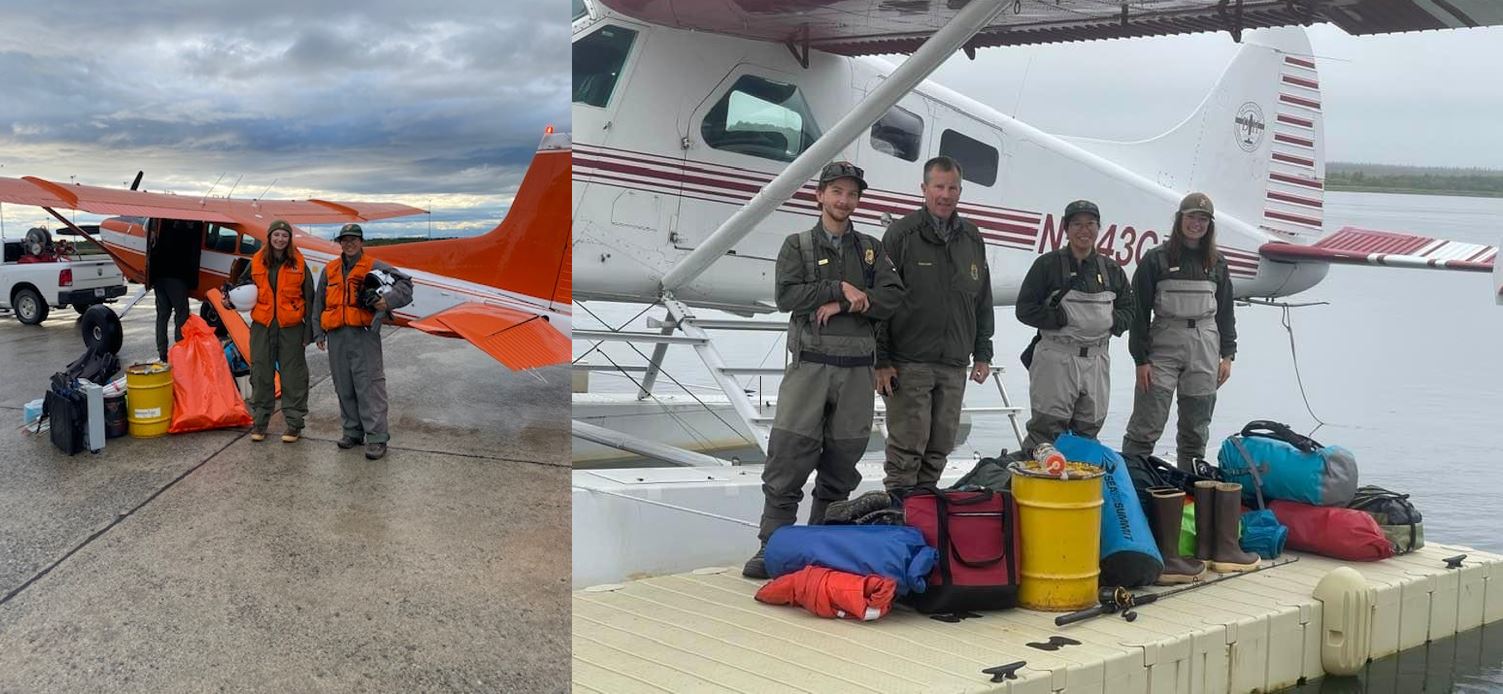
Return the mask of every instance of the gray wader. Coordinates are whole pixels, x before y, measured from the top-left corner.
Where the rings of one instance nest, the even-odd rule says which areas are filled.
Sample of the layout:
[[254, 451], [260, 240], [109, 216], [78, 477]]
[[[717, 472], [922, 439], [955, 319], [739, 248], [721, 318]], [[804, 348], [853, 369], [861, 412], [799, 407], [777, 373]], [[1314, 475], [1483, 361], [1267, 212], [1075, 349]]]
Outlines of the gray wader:
[[944, 471], [948, 454], [955, 448], [962, 404], [966, 388], [967, 368], [938, 364], [894, 363], [897, 373], [897, 388], [893, 395], [885, 396], [887, 419], [886, 457], [884, 486], [888, 489], [935, 485]]
[[170, 320], [174, 325], [173, 342], [182, 341], [182, 328], [186, 321], [189, 313], [189, 288], [184, 280], [174, 277], [161, 277], [153, 283], [154, 297], [156, 308], [156, 341], [159, 354], [165, 361], [169, 346], [167, 327]]
[[389, 439], [387, 420], [388, 404], [386, 392], [380, 329], [345, 326], [329, 332], [326, 337], [331, 374], [339, 401], [343, 435], [357, 441], [369, 443], [387, 443]]
[[1051, 443], [1066, 430], [1094, 439], [1104, 423], [1109, 405], [1110, 362], [1108, 350], [1116, 292], [1108, 290], [1091, 294], [1072, 288], [1062, 298], [1061, 305], [1066, 315], [1066, 326], [1057, 330], [1043, 330], [1029, 369], [1031, 416], [1027, 424], [1025, 451], [1031, 451], [1041, 443]]
[[778, 405], [769, 442], [768, 456], [763, 472], [764, 507], [758, 537], [764, 544], [777, 528], [795, 523], [803, 487], [811, 473], [817, 472], [813, 493], [811, 523], [821, 522], [828, 503], [847, 499], [862, 479], [855, 465], [865, 450], [871, 433], [874, 398], [874, 368], [869, 364], [850, 368], [801, 360], [790, 365], [779, 388]]
[[1215, 320], [1217, 309], [1215, 280], [1166, 279], [1157, 281], [1149, 351], [1151, 387], [1145, 392], [1135, 388], [1135, 400], [1122, 448], [1123, 454], [1150, 454], [1163, 431], [1174, 394], [1178, 393], [1177, 459], [1181, 468], [1187, 468], [1192, 460], [1204, 456], [1216, 397], [1220, 342], [1220, 333]]
[[255, 428], [265, 430], [275, 406], [276, 374], [281, 373], [282, 397], [282, 408], [288, 429], [303, 430], [308, 407], [309, 375], [306, 359], [305, 324], [301, 322], [292, 326], [283, 327], [275, 325], [267, 326], [252, 322], [250, 329], [251, 372], [250, 379], [252, 388], [251, 411]]

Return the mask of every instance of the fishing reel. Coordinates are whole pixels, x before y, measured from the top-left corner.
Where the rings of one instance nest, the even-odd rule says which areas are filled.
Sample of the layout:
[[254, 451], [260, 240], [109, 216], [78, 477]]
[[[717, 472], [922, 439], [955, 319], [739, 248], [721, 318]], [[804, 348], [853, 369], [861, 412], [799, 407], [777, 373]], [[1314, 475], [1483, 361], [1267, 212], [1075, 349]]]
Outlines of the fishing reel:
[[1104, 614], [1114, 614], [1119, 613], [1125, 621], [1132, 622], [1136, 620], [1137, 614], [1135, 607], [1139, 604], [1137, 596], [1123, 587], [1113, 587], [1109, 586], [1101, 588], [1098, 594], [1098, 600]]

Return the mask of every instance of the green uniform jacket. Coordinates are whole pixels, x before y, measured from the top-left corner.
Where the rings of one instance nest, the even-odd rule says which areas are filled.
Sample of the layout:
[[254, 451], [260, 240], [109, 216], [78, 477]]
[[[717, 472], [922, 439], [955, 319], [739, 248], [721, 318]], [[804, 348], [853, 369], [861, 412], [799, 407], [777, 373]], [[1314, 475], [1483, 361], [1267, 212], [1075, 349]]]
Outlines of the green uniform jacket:
[[951, 366], [968, 366], [970, 361], [991, 362], [993, 354], [994, 319], [990, 278], [984, 243], [974, 222], [955, 216], [959, 223], [946, 240], [939, 235], [926, 208], [922, 207], [890, 225], [882, 241], [907, 290], [901, 309], [879, 328], [877, 367], [891, 366], [891, 362], [941, 364]]
[[[1183, 249], [1179, 267], [1170, 267], [1166, 243], [1149, 250], [1141, 259], [1133, 278], [1133, 286], [1137, 307], [1129, 336], [1129, 351], [1137, 365], [1149, 363], [1150, 329], [1156, 297], [1157, 282], [1162, 279], [1205, 280], [1207, 276], [1201, 253], [1192, 249]], [[1218, 259], [1213, 271], [1215, 275], [1217, 308], [1215, 319], [1219, 333], [1221, 358], [1230, 358], [1235, 355], [1237, 338], [1233, 308], [1232, 287], [1227, 262], [1223, 256]]]
[[[809, 230], [790, 234], [782, 245], [776, 265], [775, 286], [777, 308], [791, 313], [787, 347], [796, 357], [803, 350], [834, 356], [853, 356], [874, 355], [876, 347], [876, 323], [890, 317], [902, 301], [903, 284], [877, 238], [850, 229], [843, 235], [839, 249], [832, 245], [826, 233], [816, 221], [812, 234], [815, 244], [812, 276], [802, 245], [810, 241]], [[871, 304], [866, 313], [851, 313], [840, 288], [843, 280], [866, 292]], [[823, 326], [816, 325], [812, 317], [818, 306], [837, 300], [843, 309]]]
[[[1056, 300], [1072, 288], [1088, 293], [1115, 291], [1111, 334], [1119, 336], [1130, 328], [1136, 311], [1132, 293], [1132, 287], [1125, 273], [1115, 260], [1093, 251], [1083, 262], [1077, 262], [1066, 246], [1056, 251], [1041, 255], [1030, 268], [1021, 285], [1016, 305], [1016, 316], [1021, 323], [1043, 330], [1058, 329], [1065, 326], [1065, 313]], [[1062, 274], [1060, 256], [1065, 256], [1075, 279], [1067, 286], [1067, 277]], [[1107, 271], [1104, 277], [1098, 271], [1098, 257], [1102, 258]]]

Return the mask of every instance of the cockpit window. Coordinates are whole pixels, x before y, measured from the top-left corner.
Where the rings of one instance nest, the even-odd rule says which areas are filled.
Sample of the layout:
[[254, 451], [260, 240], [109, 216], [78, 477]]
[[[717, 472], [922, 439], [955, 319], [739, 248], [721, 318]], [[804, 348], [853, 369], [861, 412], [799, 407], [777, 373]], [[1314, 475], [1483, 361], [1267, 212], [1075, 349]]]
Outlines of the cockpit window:
[[811, 115], [809, 107], [796, 86], [771, 81], [750, 74], [739, 78], [728, 92], [706, 114], [701, 130], [704, 141], [711, 147], [785, 162], [791, 161], [814, 143], [821, 133]]
[[876, 150], [912, 162], [917, 161], [920, 156], [923, 121], [921, 117], [905, 109], [894, 106], [872, 126], [870, 135], [872, 147]]
[[584, 1], [585, 0], [573, 0], [573, 11], [572, 22], [582, 18], [588, 14], [588, 9]]
[[604, 108], [610, 99], [637, 32], [617, 26], [607, 26], [573, 43], [573, 102]]

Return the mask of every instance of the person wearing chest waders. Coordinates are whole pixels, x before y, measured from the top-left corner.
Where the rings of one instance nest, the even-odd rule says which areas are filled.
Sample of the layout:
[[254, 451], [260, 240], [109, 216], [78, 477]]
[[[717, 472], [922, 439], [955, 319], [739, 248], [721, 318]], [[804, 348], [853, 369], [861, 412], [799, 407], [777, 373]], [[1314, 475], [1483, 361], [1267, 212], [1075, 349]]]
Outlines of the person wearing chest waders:
[[[336, 445], [341, 449], [350, 449], [365, 443], [365, 458], [375, 461], [385, 456], [390, 437], [387, 424], [388, 409], [379, 319], [381, 315], [411, 303], [413, 289], [411, 279], [388, 264], [363, 254], [363, 229], [354, 223], [343, 226], [337, 237], [342, 253], [325, 265], [315, 297], [315, 310], [314, 337], [320, 350], [328, 350], [331, 375], [339, 401], [343, 435]], [[368, 289], [372, 276], [392, 278], [383, 291]]]
[[1171, 402], [1177, 398], [1178, 412], [1176, 447], [1178, 468], [1193, 472], [1193, 462], [1204, 458], [1218, 388], [1228, 380], [1236, 350], [1236, 333], [1231, 282], [1226, 261], [1217, 250], [1213, 203], [1204, 193], [1192, 193], [1184, 198], [1175, 216], [1169, 240], [1144, 255], [1132, 279], [1138, 308], [1129, 334], [1129, 350], [1136, 364], [1135, 402], [1121, 449], [1124, 455], [1151, 454], [1166, 425]]
[[760, 550], [743, 566], [744, 576], [768, 579], [764, 558], [767, 541], [778, 528], [795, 523], [805, 481], [817, 471], [809, 523], [821, 523], [831, 502], [845, 500], [861, 480], [856, 464], [867, 446], [873, 421], [876, 336], [876, 323], [891, 316], [902, 300], [903, 286], [879, 239], [855, 231], [850, 218], [867, 186], [862, 169], [845, 161], [824, 166], [815, 192], [821, 217], [811, 229], [790, 234], [783, 242], [775, 267], [775, 293], [778, 310], [789, 312], [788, 347], [792, 357], [779, 387], [778, 402], [763, 472], [764, 507], [759, 530]]
[[[276, 375], [281, 374], [282, 408], [286, 428], [280, 439], [286, 444], [299, 441], [308, 409], [309, 377], [305, 351], [313, 335], [311, 306], [314, 296], [313, 280], [300, 251], [292, 244], [292, 227], [284, 220], [274, 220], [268, 228], [266, 245], [253, 256], [249, 269], [256, 291], [255, 305], [251, 308], [250, 347], [253, 426], [251, 436], [253, 442], [264, 441], [276, 398]], [[224, 303], [227, 308], [236, 308], [226, 299]]]
[[1095, 244], [1100, 227], [1100, 209], [1091, 201], [1077, 200], [1068, 204], [1062, 217], [1067, 243], [1065, 247], [1037, 258], [1023, 280], [1015, 307], [1018, 320], [1039, 330], [1021, 358], [1029, 372], [1031, 413], [1022, 455], [1029, 457], [1038, 445], [1052, 442], [1066, 430], [1094, 439], [1105, 421], [1109, 402], [1109, 339], [1129, 329], [1134, 309], [1131, 286], [1118, 262], [1098, 252]]

